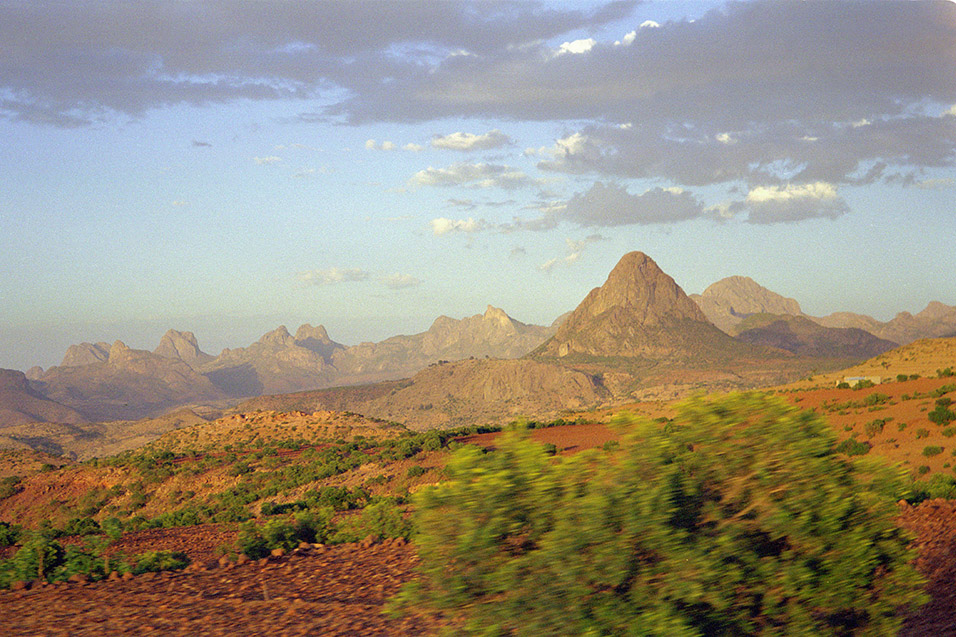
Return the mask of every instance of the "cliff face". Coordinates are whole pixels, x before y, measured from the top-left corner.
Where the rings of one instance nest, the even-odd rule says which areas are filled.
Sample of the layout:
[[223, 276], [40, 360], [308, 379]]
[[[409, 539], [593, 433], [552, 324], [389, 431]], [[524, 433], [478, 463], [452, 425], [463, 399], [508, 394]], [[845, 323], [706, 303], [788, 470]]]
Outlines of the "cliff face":
[[563, 357], [576, 354], [597, 357], [637, 357], [655, 360], [676, 359], [697, 355], [707, 350], [732, 348], [735, 341], [710, 323], [700, 308], [683, 291], [672, 278], [663, 272], [652, 259], [640, 252], [633, 252], [624, 256], [611, 272], [604, 285], [593, 290], [560, 326], [555, 336], [534, 352], [534, 356]]

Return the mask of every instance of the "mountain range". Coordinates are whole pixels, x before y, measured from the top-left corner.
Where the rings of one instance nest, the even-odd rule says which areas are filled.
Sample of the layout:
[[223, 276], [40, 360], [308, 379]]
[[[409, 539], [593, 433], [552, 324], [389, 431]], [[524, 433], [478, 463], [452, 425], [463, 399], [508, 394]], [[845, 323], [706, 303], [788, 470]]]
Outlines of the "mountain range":
[[772, 292], [746, 277], [728, 277], [709, 286], [702, 294], [690, 296], [647, 255], [633, 251], [622, 258], [603, 285], [591, 291], [578, 307], [549, 326], [523, 324], [491, 305], [481, 314], [457, 320], [442, 315], [425, 332], [347, 347], [332, 340], [323, 326], [301, 325], [294, 334], [281, 325], [247, 347], [223, 350], [217, 357], [202, 351], [194, 333], [169, 330], [152, 352], [132, 349], [120, 341], [71, 345], [59, 366], [22, 372], [7, 369], [0, 374], [0, 428], [50, 422], [90, 429], [87, 423], [139, 420], [162, 415], [188, 404], [197, 418], [213, 416], [244, 398], [261, 408], [277, 405], [347, 409], [420, 427], [558, 411], [583, 405], [658, 395], [656, 388], [683, 391], [697, 388], [742, 387], [796, 375], [803, 371], [859, 361], [916, 338], [956, 334], [956, 308], [933, 302], [916, 316], [903, 312], [887, 323], [844, 312], [817, 319], [803, 313], [797, 301]]

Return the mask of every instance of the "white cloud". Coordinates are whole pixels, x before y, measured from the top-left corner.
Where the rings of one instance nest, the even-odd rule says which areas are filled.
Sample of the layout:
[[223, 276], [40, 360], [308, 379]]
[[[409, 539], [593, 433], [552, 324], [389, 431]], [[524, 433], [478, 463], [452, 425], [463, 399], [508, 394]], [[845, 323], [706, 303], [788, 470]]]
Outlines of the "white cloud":
[[254, 162], [259, 165], [267, 165], [277, 163], [281, 161], [281, 158], [277, 156], [272, 156], [258, 157], [258, 156], [253, 158]]
[[652, 20], [646, 20], [640, 24], [640, 28], [660, 28], [660, 24]]
[[559, 257], [553, 258], [537, 266], [539, 270], [550, 273], [556, 267], [560, 265], [569, 266], [579, 261], [586, 247], [594, 243], [607, 240], [607, 237], [597, 234], [592, 234], [581, 240], [566, 239], [567, 253], [564, 257]]
[[371, 276], [368, 271], [360, 269], [331, 267], [326, 269], [319, 269], [304, 271], [296, 273], [296, 278], [301, 284], [309, 286], [324, 286], [347, 282], [356, 282], [368, 280]]
[[418, 144], [414, 143], [407, 143], [403, 148], [404, 150], [414, 152], [418, 152], [423, 151], [424, 147]]
[[376, 141], [373, 139], [367, 139], [364, 145], [365, 149], [370, 150], [375, 150], [376, 148]]
[[430, 223], [434, 236], [440, 236], [452, 233], [472, 233], [488, 229], [491, 225], [482, 219], [476, 220], [472, 218], [455, 220], [444, 218], [435, 218]]
[[833, 184], [822, 182], [805, 184], [788, 184], [783, 186], [755, 187], [749, 191], [743, 203], [749, 211], [748, 222], [758, 224], [794, 222], [815, 218], [825, 218], [834, 219], [846, 213], [849, 209]]
[[641, 225], [678, 222], [702, 216], [703, 210], [702, 204], [690, 193], [680, 188], [665, 188], [657, 187], [638, 194], [630, 194], [624, 186], [597, 182], [588, 191], [576, 194], [568, 201], [564, 210], [557, 213], [557, 219], [576, 223], [583, 226], [598, 227], [609, 227], [627, 225]]
[[389, 151], [393, 150], [397, 147], [393, 142], [386, 140], [381, 142], [381, 144], [378, 144], [375, 139], [368, 139], [364, 145], [367, 150], [376, 150]]
[[512, 143], [511, 138], [497, 129], [495, 129], [480, 135], [462, 132], [456, 132], [446, 135], [435, 135], [431, 142], [431, 146], [436, 148], [465, 151], [487, 150], [506, 146]]
[[410, 180], [410, 184], [422, 186], [462, 186], [474, 188], [500, 188], [510, 190], [536, 183], [524, 173], [509, 166], [481, 163], [458, 162], [446, 168], [438, 168], [430, 167], [415, 174]]
[[593, 38], [587, 38], [562, 43], [559, 48], [557, 53], [560, 55], [565, 54], [581, 54], [589, 52], [597, 43]]
[[186, 206], [187, 202], [184, 200], [174, 200], [172, 203], [173, 206], [178, 207]]

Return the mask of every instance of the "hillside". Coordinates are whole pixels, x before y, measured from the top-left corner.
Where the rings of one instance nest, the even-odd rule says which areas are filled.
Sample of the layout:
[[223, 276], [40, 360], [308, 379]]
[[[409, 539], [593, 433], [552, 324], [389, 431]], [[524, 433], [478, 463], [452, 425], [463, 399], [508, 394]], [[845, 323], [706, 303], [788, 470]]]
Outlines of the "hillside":
[[32, 388], [25, 374], [16, 370], [0, 369], [0, 433], [7, 427], [38, 421], [52, 421], [73, 424], [87, 422], [87, 418], [75, 410], [48, 398]]
[[956, 336], [956, 306], [949, 306], [933, 300], [923, 310], [915, 315], [908, 312], [900, 312], [889, 322], [881, 322], [869, 316], [845, 312], [840, 312], [812, 319], [827, 327], [856, 327], [867, 331], [881, 338], [902, 344], [907, 344], [919, 339]]
[[702, 294], [690, 296], [699, 306], [709, 321], [728, 334], [734, 334], [736, 325], [750, 315], [764, 313], [780, 315], [803, 315], [802, 311], [798, 302], [792, 298], [784, 297], [760, 285], [750, 278], [741, 276], [732, 276], [720, 280], [709, 286]]
[[896, 343], [880, 339], [868, 332], [857, 328], [829, 328], [822, 326], [803, 316], [764, 314], [754, 314], [740, 321], [733, 329], [737, 339], [749, 343], [782, 349], [800, 356], [857, 359], [871, 358], [898, 346]]

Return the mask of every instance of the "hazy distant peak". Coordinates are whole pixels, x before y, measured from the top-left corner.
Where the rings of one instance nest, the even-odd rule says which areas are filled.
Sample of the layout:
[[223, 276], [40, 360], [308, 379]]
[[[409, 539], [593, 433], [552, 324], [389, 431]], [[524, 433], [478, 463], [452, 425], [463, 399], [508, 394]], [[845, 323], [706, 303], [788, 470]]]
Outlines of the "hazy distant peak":
[[700, 307], [709, 320], [725, 332], [732, 333], [739, 322], [748, 316], [756, 314], [794, 315], [798, 316], [803, 314], [799, 304], [796, 300], [778, 294], [760, 285], [749, 277], [735, 275], [720, 280], [712, 284], [700, 295], [695, 295], [691, 297]]
[[512, 324], [512, 320], [506, 312], [489, 304], [482, 318], [486, 321], [493, 322], [503, 327]]
[[331, 343], [331, 339], [330, 339], [326, 329], [322, 324], [314, 327], [310, 324], [307, 323], [302, 325], [298, 328], [294, 337], [296, 341], [304, 341], [310, 339], [326, 343]]
[[170, 328], [162, 337], [159, 344], [153, 353], [161, 357], [177, 360], [181, 360], [192, 367], [199, 365], [213, 358], [209, 355], [200, 350], [197, 339], [193, 333], [189, 331], [181, 332]]
[[67, 349], [61, 364], [62, 367], [72, 367], [101, 362], [105, 362], [109, 358], [110, 345], [104, 342], [94, 343], [83, 342], [83, 343], [72, 345]]
[[279, 327], [263, 335], [258, 342], [265, 345], [285, 346], [286, 347], [293, 345], [295, 340], [289, 332], [285, 325], [280, 325]]

